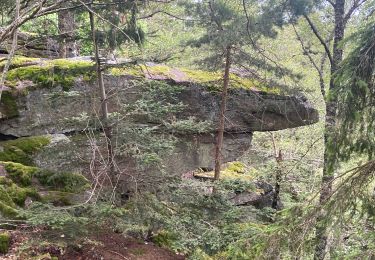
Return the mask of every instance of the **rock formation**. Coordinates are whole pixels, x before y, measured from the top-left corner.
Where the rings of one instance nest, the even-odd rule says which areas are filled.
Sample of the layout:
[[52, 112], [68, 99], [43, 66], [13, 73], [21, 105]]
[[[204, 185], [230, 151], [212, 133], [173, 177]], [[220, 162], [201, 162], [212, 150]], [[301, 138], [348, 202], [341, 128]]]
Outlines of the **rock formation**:
[[[126, 134], [130, 125], [135, 129], [152, 129], [152, 134], [173, 134], [175, 147], [169, 154], [163, 157], [166, 171], [170, 173], [179, 174], [199, 168], [212, 168], [212, 154], [215, 141], [215, 127], [220, 105], [220, 75], [213, 73], [170, 68], [158, 65], [127, 66], [108, 69], [105, 76], [105, 83], [109, 98], [109, 108], [112, 116], [116, 141], [119, 146], [126, 147], [127, 151], [119, 152], [117, 156], [121, 167], [129, 167], [128, 152], [134, 148], [129, 146], [133, 137]], [[37, 64], [25, 66], [14, 66], [9, 73], [0, 107], [0, 137], [6, 138], [30, 136], [52, 135], [53, 144], [37, 151], [33, 156], [33, 163], [46, 169], [83, 172], [88, 171], [92, 154], [92, 143], [88, 140], [85, 130], [90, 129], [97, 139], [94, 144], [102, 147], [103, 137], [100, 133], [101, 126], [98, 120], [100, 113], [100, 102], [95, 82], [95, 75], [91, 61], [79, 59], [67, 60], [38, 60]], [[266, 88], [258, 82], [233, 75], [233, 85], [229, 92], [223, 156], [223, 162], [232, 161], [239, 157], [250, 147], [253, 131], [272, 131], [308, 125], [318, 121], [318, 112], [302, 97], [282, 95], [280, 88]], [[142, 111], [147, 104], [160, 104], [161, 108], [155, 108], [151, 116]], [[189, 121], [202, 125], [202, 129], [190, 128]], [[182, 119], [186, 124], [178, 125]]]
[[[18, 32], [18, 48], [16, 54], [25, 56], [30, 57], [35, 57], [54, 58], [58, 57], [58, 52], [59, 46], [56, 40], [48, 39], [41, 37], [37, 37], [32, 34], [24, 32]], [[0, 54], [8, 54], [9, 50], [11, 47], [11, 39], [0, 46]], [[1, 27], [0, 30], [1, 32]]]

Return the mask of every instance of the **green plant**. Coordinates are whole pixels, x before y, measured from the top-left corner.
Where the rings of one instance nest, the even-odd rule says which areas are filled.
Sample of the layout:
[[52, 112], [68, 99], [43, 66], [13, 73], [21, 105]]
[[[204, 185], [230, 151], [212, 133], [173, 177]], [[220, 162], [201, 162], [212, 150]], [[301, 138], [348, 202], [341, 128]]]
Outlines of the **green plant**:
[[7, 253], [10, 245], [10, 241], [11, 237], [9, 233], [7, 232], [1, 232], [0, 235], [0, 253], [5, 254]]

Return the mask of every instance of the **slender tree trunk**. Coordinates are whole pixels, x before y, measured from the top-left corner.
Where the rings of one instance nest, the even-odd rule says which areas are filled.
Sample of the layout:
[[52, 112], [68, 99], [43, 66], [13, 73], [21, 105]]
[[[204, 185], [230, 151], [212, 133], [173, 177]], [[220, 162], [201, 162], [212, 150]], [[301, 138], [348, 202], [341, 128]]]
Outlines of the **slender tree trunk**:
[[[345, 13], [345, 0], [337, 0], [334, 7], [335, 21], [333, 51], [329, 89], [330, 95], [327, 96], [326, 103], [325, 131], [324, 136], [325, 151], [324, 152], [324, 166], [321, 186], [320, 205], [324, 205], [332, 191], [332, 186], [334, 178], [334, 172], [337, 166], [338, 161], [337, 158], [337, 148], [335, 147], [337, 142], [335, 141], [337, 124], [336, 120], [337, 112], [337, 99], [334, 94], [334, 91], [338, 88], [334, 80], [334, 75], [343, 59], [343, 50], [339, 43], [343, 40], [345, 29], [344, 17]], [[323, 211], [317, 220], [316, 237], [317, 244], [315, 250], [315, 259], [324, 259], [327, 253], [328, 241], [327, 227], [323, 225], [322, 221], [325, 217], [326, 213]]]
[[108, 162], [110, 170], [110, 177], [113, 185], [114, 183], [114, 166], [113, 162], [114, 156], [113, 149], [111, 141], [112, 137], [112, 129], [109, 123], [108, 101], [107, 99], [106, 90], [103, 79], [103, 75], [101, 65], [101, 59], [99, 53], [98, 45], [95, 32], [95, 25], [94, 14], [90, 10], [89, 14], [90, 18], [90, 22], [94, 47], [96, 65], [97, 79], [98, 85], [100, 90], [101, 104], [102, 120], [103, 128], [106, 140], [108, 153]]
[[283, 159], [281, 150], [279, 150], [278, 156], [275, 150], [276, 155], [275, 160], [276, 158], [277, 166], [275, 177], [275, 189], [273, 198], [272, 203], [272, 208], [278, 210], [276, 209], [280, 209], [279, 205], [280, 197], [281, 186], [282, 176], [282, 170], [281, 166]]
[[74, 39], [75, 25], [75, 21], [74, 12], [71, 10], [63, 10], [58, 13], [58, 23], [59, 33], [61, 37], [61, 40], [59, 44], [59, 57], [61, 58], [65, 58], [74, 57], [78, 56], [78, 51], [77, 47], [76, 42]]
[[275, 188], [272, 201], [272, 205], [271, 205], [273, 209], [277, 209], [279, 208], [280, 194], [281, 188], [282, 174], [282, 170], [281, 166], [283, 159], [281, 148], [277, 153], [277, 148], [274, 136], [274, 135], [271, 131], [271, 136], [273, 147], [274, 153], [274, 157], [277, 164], [277, 166], [275, 174]]
[[215, 171], [214, 180], [219, 180], [220, 176], [222, 158], [221, 151], [222, 153], [223, 140], [225, 125], [225, 114], [227, 102], [227, 95], [230, 78], [231, 56], [231, 46], [227, 46], [226, 51], [226, 56], [224, 76], [223, 80], [224, 80], [222, 93], [221, 108], [219, 119], [217, 138], [215, 150]]
[[[13, 35], [13, 37], [11, 49], [9, 53], [7, 61], [3, 69], [3, 70], [0, 81], [0, 101], [1, 103], [1, 99], [4, 85], [6, 77], [7, 74], [11, 64], [11, 62], [14, 56], [18, 46], [18, 29], [15, 29]], [[21, 2], [20, 0], [16, 0], [15, 15], [15, 20], [16, 22], [19, 18], [20, 14], [20, 8]]]

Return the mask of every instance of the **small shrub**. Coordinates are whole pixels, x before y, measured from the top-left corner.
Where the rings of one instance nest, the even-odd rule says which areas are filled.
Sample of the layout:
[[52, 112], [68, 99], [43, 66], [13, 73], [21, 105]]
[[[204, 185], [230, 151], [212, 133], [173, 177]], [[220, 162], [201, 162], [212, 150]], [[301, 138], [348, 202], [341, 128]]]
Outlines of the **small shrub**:
[[10, 239], [11, 237], [9, 233], [7, 232], [1, 232], [0, 235], [0, 253], [5, 254], [8, 252], [10, 244]]

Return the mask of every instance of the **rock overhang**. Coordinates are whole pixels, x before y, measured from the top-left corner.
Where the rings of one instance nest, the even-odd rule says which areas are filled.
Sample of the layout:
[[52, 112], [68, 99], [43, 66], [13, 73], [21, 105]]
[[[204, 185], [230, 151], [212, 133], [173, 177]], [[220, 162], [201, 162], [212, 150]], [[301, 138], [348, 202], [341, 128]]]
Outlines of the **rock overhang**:
[[[25, 60], [26, 65], [20, 61], [12, 67], [14, 84], [10, 84], [4, 93], [0, 106], [0, 134], [15, 137], [70, 133], [76, 137], [87, 125], [72, 124], [70, 119], [80, 117], [84, 113], [89, 117], [95, 117], [91, 111], [100, 111], [100, 100], [94, 77], [94, 64], [87, 58], [85, 59], [53, 60]], [[183, 109], [173, 114], [176, 120], [194, 118], [202, 122], [210, 122], [211, 128], [203, 132], [186, 132], [178, 135], [178, 141], [172, 155], [164, 159], [163, 163], [170, 173], [179, 174], [202, 167], [213, 167], [212, 162], [215, 139], [215, 126], [219, 117], [221, 100], [220, 87], [220, 74], [167, 67], [159, 65], [133, 65], [122, 68], [109, 68], [104, 78], [105, 85], [110, 95], [108, 100], [110, 112], [115, 112], [123, 105], [135, 102], [144, 94], [145, 86], [154, 83], [160, 82], [173, 86], [179, 86], [180, 90], [175, 97], [184, 104]], [[281, 95], [277, 89], [270, 89], [255, 85], [256, 81], [246, 80], [241, 83], [237, 80], [235, 85], [229, 89], [223, 155], [223, 162], [236, 160], [248, 150], [251, 144], [252, 133], [256, 131], [273, 131], [313, 124], [318, 121], [318, 111], [303, 97]], [[90, 162], [89, 154], [85, 149], [90, 149], [83, 135], [81, 139], [72, 136], [74, 142], [61, 142], [52, 148], [49, 147], [35, 155], [33, 159], [38, 166], [49, 169], [67, 169], [80, 172], [85, 171], [85, 164], [79, 159], [79, 165], [74, 163], [76, 156]], [[21, 73], [21, 77], [14, 76], [18, 67], [21, 72], [27, 71], [29, 65], [38, 70], [39, 63], [43, 77], [37, 77], [32, 73], [30, 79], [27, 73]], [[137, 120], [138, 127], [151, 126], [156, 122]], [[121, 122], [120, 128], [135, 121], [126, 119]], [[62, 72], [64, 77], [53, 75]], [[155, 101], [159, 101], [157, 95]], [[122, 158], [124, 162], [128, 159]]]
[[[65, 114], [65, 118], [76, 115], [78, 111], [90, 114], [90, 109], [94, 109], [98, 102], [90, 92], [96, 89], [93, 70], [94, 64], [86, 58], [61, 60], [27, 59], [18, 58], [7, 79], [8, 85], [4, 92], [4, 97], [0, 104], [0, 133], [21, 136], [50, 133], [63, 133], [69, 131], [62, 126], [50, 127]], [[268, 87], [256, 80], [245, 78], [232, 74], [232, 86], [229, 90], [228, 100], [226, 132], [234, 133], [246, 133], [256, 131], [273, 131], [313, 124], [318, 121], [318, 111], [303, 97], [280, 95], [278, 87]], [[217, 123], [221, 98], [220, 91], [221, 73], [167, 67], [163, 65], [147, 64], [145, 65], [127, 65], [120, 68], [116, 67], [108, 69], [105, 78], [105, 84], [109, 91], [120, 91], [124, 93], [115, 95], [124, 103], [134, 101], [134, 88], [131, 89], [132, 98], [126, 97], [129, 93], [126, 89], [129, 81], [138, 80], [140, 85], [147, 81], [162, 81], [172, 85], [184, 86], [177, 97], [186, 105], [184, 111], [178, 113], [178, 118], [185, 118], [194, 117], [211, 122], [213, 126]], [[89, 100], [81, 104], [69, 104], [69, 98], [61, 98], [68, 104], [61, 104], [57, 107], [50, 104], [48, 96], [64, 92], [62, 91], [71, 91], [82, 95]], [[40, 131], [34, 133], [29, 125], [39, 124]], [[12, 125], [21, 130], [23, 122], [26, 131], [11, 131]], [[115, 105], [109, 107], [115, 109]], [[113, 103], [113, 99], [108, 101]]]

